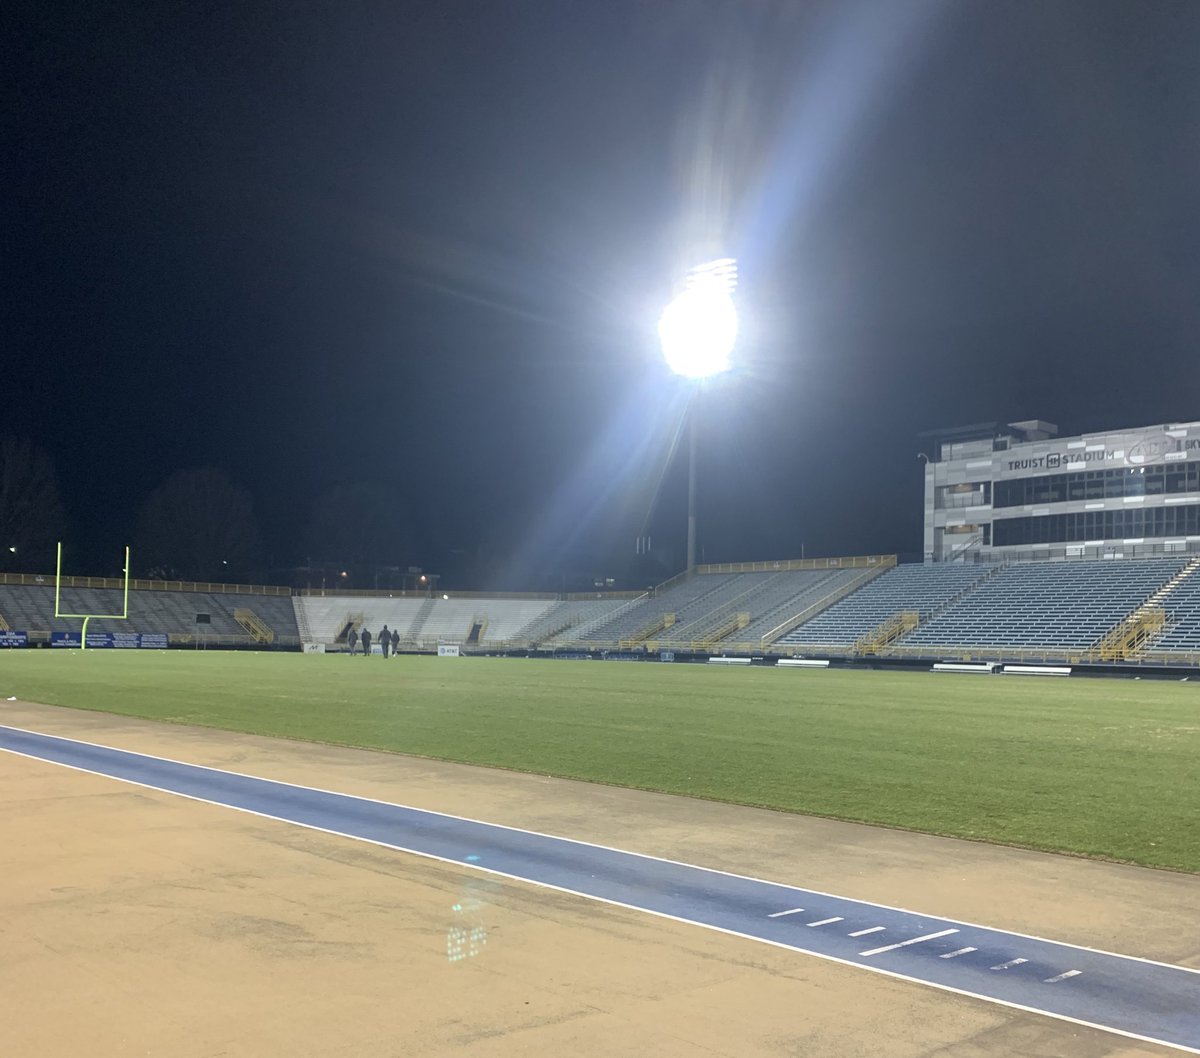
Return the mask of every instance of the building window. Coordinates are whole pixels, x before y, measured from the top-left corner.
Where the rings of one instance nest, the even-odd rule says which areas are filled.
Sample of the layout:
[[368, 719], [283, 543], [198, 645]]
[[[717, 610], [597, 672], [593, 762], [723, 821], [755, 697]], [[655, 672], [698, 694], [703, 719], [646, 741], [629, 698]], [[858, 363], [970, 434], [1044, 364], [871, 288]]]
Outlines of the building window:
[[993, 545], [998, 546], [1020, 546], [1041, 543], [1071, 543], [1100, 539], [1157, 538], [1175, 536], [1200, 535], [1200, 505], [1076, 512], [1035, 517], [999, 519], [993, 523]]
[[1048, 475], [996, 482], [993, 489], [994, 506], [1000, 508], [1025, 505], [1150, 495], [1175, 495], [1200, 491], [1200, 461], [1142, 467], [1084, 471], [1065, 474]]

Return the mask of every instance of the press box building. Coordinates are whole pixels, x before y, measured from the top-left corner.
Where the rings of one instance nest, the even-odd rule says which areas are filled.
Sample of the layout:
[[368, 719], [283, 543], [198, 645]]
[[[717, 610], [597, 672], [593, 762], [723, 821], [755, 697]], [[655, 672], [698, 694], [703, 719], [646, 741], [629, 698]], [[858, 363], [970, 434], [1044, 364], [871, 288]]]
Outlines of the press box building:
[[1008, 424], [986, 424], [922, 435], [934, 452], [926, 453], [924, 541], [925, 560], [937, 562], [1050, 558], [1114, 558], [1200, 551], [1200, 422], [1180, 423], [1061, 438], [1054, 423], [1033, 420]]

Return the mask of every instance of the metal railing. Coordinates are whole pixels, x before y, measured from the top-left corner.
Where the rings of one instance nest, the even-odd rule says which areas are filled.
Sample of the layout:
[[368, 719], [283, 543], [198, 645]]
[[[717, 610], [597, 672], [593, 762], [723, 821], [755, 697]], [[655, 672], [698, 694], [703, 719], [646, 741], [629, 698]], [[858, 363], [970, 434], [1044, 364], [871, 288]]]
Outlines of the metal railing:
[[[137, 591], [181, 592], [289, 597], [294, 593], [287, 587], [207, 582], [152, 580], [135, 578], [129, 581], [129, 590]], [[125, 589], [125, 580], [119, 578], [62, 576], [60, 587], [120, 590]], [[0, 573], [0, 585], [44, 587], [51, 588], [56, 583], [54, 574], [43, 575], [10, 573]]]
[[[898, 560], [896, 554], [886, 555], [854, 556], [750, 562], [742, 562], [698, 565], [695, 572], [705, 574], [722, 573], [767, 572], [876, 567], [889, 568], [896, 565]], [[659, 586], [664, 588], [686, 575], [682, 574]]]
[[765, 650], [783, 636], [862, 587], [881, 573], [895, 565], [895, 556], [884, 556], [891, 558], [892, 562], [868, 570], [815, 602], [799, 613], [789, 617], [760, 637], [758, 649]]

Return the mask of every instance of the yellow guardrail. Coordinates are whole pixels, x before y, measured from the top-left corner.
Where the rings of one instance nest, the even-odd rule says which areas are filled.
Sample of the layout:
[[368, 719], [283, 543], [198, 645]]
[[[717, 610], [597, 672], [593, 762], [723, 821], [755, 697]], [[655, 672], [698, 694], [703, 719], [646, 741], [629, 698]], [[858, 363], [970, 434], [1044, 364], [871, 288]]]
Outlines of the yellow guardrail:
[[649, 624], [632, 636], [623, 638], [618, 641], [618, 649], [631, 649], [639, 644], [646, 643], [655, 637], [658, 633], [671, 627], [675, 624], [677, 615], [673, 612], [662, 615], [653, 622]]
[[[173, 580], [167, 581], [140, 579], [136, 578], [129, 581], [129, 590], [134, 591], [159, 591], [271, 596], [289, 597], [294, 593], [287, 587]], [[63, 576], [59, 587], [124, 590], [126, 581], [119, 578]], [[54, 587], [55, 575], [0, 573], [0, 585]]]
[[[897, 564], [897, 555], [852, 556], [712, 564], [698, 565], [695, 571], [700, 574], [754, 572], [772, 572], [876, 567], [889, 568]], [[678, 579], [678, 577], [664, 583], [669, 584]]]
[[273, 642], [275, 638], [275, 632], [262, 619], [259, 615], [249, 608], [239, 607], [234, 610], [233, 615], [236, 621], [258, 642], [269, 643]]
[[894, 641], [917, 627], [920, 621], [919, 612], [907, 610], [898, 612], [882, 622], [869, 632], [858, 638], [854, 645], [854, 652], [861, 654], [877, 654]]
[[[445, 588], [412, 590], [394, 589], [350, 589], [335, 587], [324, 588], [287, 589], [291, 595], [303, 597], [424, 598], [440, 598], [444, 593], [452, 599], [481, 599], [555, 601], [560, 599], [560, 594], [541, 592], [470, 591]], [[589, 593], [582, 598], [595, 597]]]

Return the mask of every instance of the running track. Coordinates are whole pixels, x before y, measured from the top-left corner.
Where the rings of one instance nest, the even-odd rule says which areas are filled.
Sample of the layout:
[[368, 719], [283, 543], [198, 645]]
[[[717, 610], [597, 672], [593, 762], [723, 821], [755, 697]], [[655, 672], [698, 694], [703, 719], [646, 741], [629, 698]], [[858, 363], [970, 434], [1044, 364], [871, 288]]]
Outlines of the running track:
[[513, 828], [194, 765], [0, 725], [0, 749], [130, 783], [335, 834], [720, 931], [992, 1002], [1200, 1054], [1200, 971], [1075, 946]]

